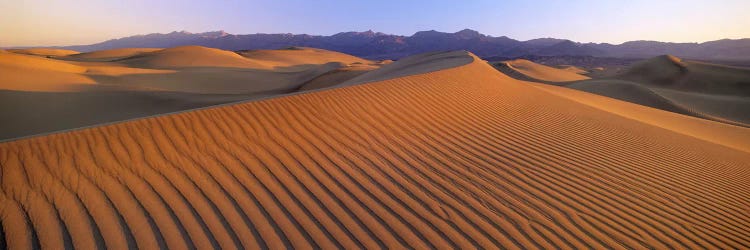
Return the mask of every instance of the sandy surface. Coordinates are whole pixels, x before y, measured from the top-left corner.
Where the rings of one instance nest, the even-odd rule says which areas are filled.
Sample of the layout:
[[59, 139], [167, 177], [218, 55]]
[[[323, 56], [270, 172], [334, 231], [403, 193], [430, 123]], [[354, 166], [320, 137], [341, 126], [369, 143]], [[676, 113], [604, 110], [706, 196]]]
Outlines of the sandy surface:
[[115, 49], [96, 51], [77, 54], [69, 55], [69, 56], [60, 58], [60, 59], [76, 61], [109, 61], [126, 58], [139, 55], [145, 53], [157, 51], [163, 49], [157, 48], [123, 48], [119, 49]]
[[517, 60], [505, 61], [495, 64], [496, 68], [505, 74], [521, 80], [529, 81], [553, 83], [567, 82], [590, 79], [590, 78], [577, 72], [578, 69], [574, 67], [573, 68], [561, 69], [539, 64], [523, 59], [515, 59]]
[[[3, 246], [15, 249], [76, 247], [80, 249], [107, 248], [325, 248], [505, 248], [510, 249], [555, 248], [633, 249], [704, 248], [750, 248], [750, 129], [743, 128], [667, 112], [565, 88], [517, 81], [500, 73], [484, 62], [458, 55], [459, 62], [438, 71], [365, 84], [156, 117], [21, 140], [0, 144], [0, 212]], [[437, 65], [428, 55], [421, 63]], [[410, 65], [420, 68], [418, 59]]]
[[238, 53], [196, 46], [186, 46], [166, 49], [138, 48], [99, 51], [52, 58], [9, 52], [0, 52], [0, 121], [0, 140], [13, 138], [153, 115], [243, 100], [255, 99], [336, 85], [368, 71], [379, 68], [382, 64], [340, 53], [318, 49], [302, 48], [291, 50], [266, 50]]
[[81, 53], [80, 52], [71, 50], [62, 49], [40, 48], [31, 48], [29, 49], [9, 49], [8, 51], [13, 53], [31, 55], [46, 57], [60, 57], [72, 55]]
[[598, 79], [573, 83], [567, 86], [575, 89], [606, 96], [651, 107], [740, 126], [750, 127], [750, 69], [697, 62], [687, 61], [671, 56], [660, 56], [635, 64], [621, 73], [607, 79]]
[[558, 65], [557, 68], [567, 71], [577, 74], [584, 75], [589, 73], [590, 72], [586, 70], [572, 65]]

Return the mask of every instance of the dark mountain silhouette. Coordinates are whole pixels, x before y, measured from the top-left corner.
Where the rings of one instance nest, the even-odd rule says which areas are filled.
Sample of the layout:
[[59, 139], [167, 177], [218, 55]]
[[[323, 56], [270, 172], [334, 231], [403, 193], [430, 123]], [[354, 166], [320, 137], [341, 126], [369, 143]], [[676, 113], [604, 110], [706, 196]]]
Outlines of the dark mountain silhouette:
[[632, 41], [617, 45], [602, 43], [580, 43], [564, 39], [544, 38], [520, 41], [503, 36], [495, 37], [482, 34], [474, 30], [466, 29], [453, 33], [440, 32], [434, 30], [417, 32], [411, 36], [390, 35], [370, 30], [363, 32], [344, 32], [328, 36], [300, 34], [259, 34], [237, 35], [219, 31], [201, 33], [175, 32], [164, 34], [159, 33], [121, 38], [90, 45], [68, 46], [62, 48], [80, 51], [87, 51], [131, 47], [170, 47], [186, 45], [198, 45], [228, 50], [267, 49], [274, 49], [293, 46], [306, 46], [338, 51], [362, 57], [374, 59], [397, 59], [405, 56], [423, 52], [443, 50], [468, 50], [481, 57], [558, 56], [585, 56], [631, 58], [642, 58], [668, 54], [690, 59], [713, 60], [750, 60], [750, 39], [726, 39], [701, 43], [674, 43], [651, 41]]

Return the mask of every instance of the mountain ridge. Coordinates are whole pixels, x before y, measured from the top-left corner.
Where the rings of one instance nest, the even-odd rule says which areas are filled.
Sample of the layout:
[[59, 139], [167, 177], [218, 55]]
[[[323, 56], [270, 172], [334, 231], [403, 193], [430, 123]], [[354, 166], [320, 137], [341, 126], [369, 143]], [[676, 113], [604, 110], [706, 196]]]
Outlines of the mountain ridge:
[[453, 33], [432, 30], [416, 32], [409, 36], [388, 34], [371, 30], [360, 32], [353, 31], [337, 33], [329, 36], [319, 35], [280, 33], [231, 34], [222, 30], [198, 33], [183, 31], [175, 31], [168, 33], [154, 33], [124, 37], [87, 45], [61, 46], [50, 46], [50, 48], [69, 49], [84, 52], [99, 50], [133, 47], [170, 47], [190, 45], [196, 45], [228, 50], [274, 49], [293, 46], [313, 47], [341, 52], [371, 59], [397, 59], [424, 52], [446, 50], [468, 50], [482, 58], [493, 57], [543, 56], [587, 56], [629, 58], [645, 58], [667, 54], [689, 59], [710, 60], [750, 60], [750, 38], [738, 39], [723, 39], [699, 43], [680, 43], [638, 40], [625, 42], [620, 44], [600, 43], [580, 43], [568, 39], [548, 38], [539, 38], [522, 41], [502, 36], [494, 36], [483, 34], [475, 30], [464, 29]]

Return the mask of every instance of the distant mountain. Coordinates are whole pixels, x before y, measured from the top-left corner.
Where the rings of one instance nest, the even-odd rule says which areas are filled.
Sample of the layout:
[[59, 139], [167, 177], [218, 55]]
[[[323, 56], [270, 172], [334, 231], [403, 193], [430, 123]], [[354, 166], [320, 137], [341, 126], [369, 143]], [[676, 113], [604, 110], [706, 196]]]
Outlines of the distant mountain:
[[164, 34], [159, 33], [121, 38], [90, 45], [68, 46], [62, 48], [86, 52], [87, 51], [130, 47], [171, 47], [185, 45], [198, 45], [229, 50], [266, 49], [274, 49], [293, 46], [306, 46], [338, 51], [362, 57], [374, 59], [396, 59], [417, 53], [441, 50], [468, 50], [481, 57], [558, 56], [585, 56], [631, 58], [643, 58], [669, 54], [691, 59], [714, 60], [750, 60], [750, 39], [742, 39], [732, 40], [728, 39], [699, 43], [672, 43], [652, 41], [632, 41], [617, 45], [602, 43], [580, 43], [568, 40], [552, 38], [544, 38], [520, 41], [503, 36], [495, 37], [482, 34], [474, 30], [465, 29], [454, 33], [439, 32], [434, 30], [417, 32], [411, 36], [390, 35], [370, 30], [363, 32], [344, 32], [328, 36], [300, 34], [259, 34], [237, 35], [219, 31], [200, 33], [192, 33], [184, 31]]

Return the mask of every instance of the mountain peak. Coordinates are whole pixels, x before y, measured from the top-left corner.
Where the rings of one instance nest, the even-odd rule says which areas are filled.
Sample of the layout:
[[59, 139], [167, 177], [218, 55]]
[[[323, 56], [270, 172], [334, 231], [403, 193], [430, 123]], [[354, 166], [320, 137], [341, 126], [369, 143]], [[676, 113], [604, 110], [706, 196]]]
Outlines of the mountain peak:
[[453, 34], [460, 36], [459, 37], [467, 39], [474, 38], [478, 38], [483, 36], [485, 35], [483, 35], [477, 31], [469, 29], [464, 29], [460, 31], [459, 31]]

